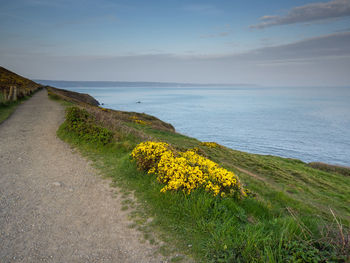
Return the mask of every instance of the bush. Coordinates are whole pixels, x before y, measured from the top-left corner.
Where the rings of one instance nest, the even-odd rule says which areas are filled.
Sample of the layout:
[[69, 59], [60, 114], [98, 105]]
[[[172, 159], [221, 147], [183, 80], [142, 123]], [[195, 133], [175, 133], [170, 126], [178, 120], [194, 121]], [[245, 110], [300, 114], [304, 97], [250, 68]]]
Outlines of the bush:
[[133, 117], [130, 117], [130, 121], [131, 120], [135, 123], [143, 125], [148, 125], [152, 124], [150, 122], [139, 119], [135, 116], [131, 116]]
[[71, 107], [66, 109], [66, 126], [65, 128], [69, 131], [76, 133], [79, 137], [85, 140], [93, 142], [102, 144], [103, 145], [107, 144], [111, 141], [113, 137], [113, 133], [107, 129], [103, 127], [96, 124], [94, 117], [85, 110], [78, 107]]
[[314, 263], [323, 262], [327, 263], [336, 262], [346, 262], [346, 258], [342, 256], [337, 256], [331, 248], [323, 247], [318, 248], [307, 242], [302, 240], [297, 241], [291, 241], [283, 245], [282, 249], [282, 253], [284, 262], [291, 263], [299, 262], [302, 263]]
[[150, 173], [155, 173], [159, 182], [166, 185], [160, 191], [165, 192], [169, 190], [181, 190], [189, 195], [192, 190], [201, 188], [211, 193], [215, 196], [220, 195], [221, 197], [230, 196], [241, 198], [247, 196], [238, 178], [234, 173], [222, 168], [216, 163], [206, 158], [199, 155], [195, 152], [191, 150], [184, 152], [177, 152], [171, 149], [167, 143], [159, 142], [152, 142], [150, 141], [141, 143], [132, 151], [131, 156], [136, 162], [138, 167]]
[[211, 148], [213, 148], [220, 147], [218, 146], [220, 145], [215, 142], [202, 142], [201, 145], [204, 146]]
[[53, 100], [57, 100], [61, 99], [58, 95], [54, 93], [49, 90], [48, 89], [48, 94], [49, 98], [51, 98]]

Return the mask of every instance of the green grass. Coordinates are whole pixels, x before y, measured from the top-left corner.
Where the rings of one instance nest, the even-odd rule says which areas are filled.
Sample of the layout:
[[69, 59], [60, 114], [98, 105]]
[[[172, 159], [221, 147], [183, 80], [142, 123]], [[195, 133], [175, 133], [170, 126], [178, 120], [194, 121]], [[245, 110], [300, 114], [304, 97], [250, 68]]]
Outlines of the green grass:
[[[111, 118], [100, 117], [105, 113], [96, 108], [90, 110], [90, 114], [96, 114], [99, 118], [98, 124], [113, 127], [117, 120], [116, 131], [118, 140], [106, 145], [97, 145], [66, 129], [67, 122], [61, 126], [58, 132], [60, 138], [77, 147], [84, 154], [93, 161], [96, 167], [105, 175], [114, 179], [112, 184], [120, 187], [119, 193], [123, 199], [122, 210], [127, 210], [134, 221], [130, 226], [143, 232], [145, 240], [153, 244], [157, 242], [155, 236], [165, 241], [168, 245], [160, 247], [160, 252], [166, 255], [172, 255], [171, 263], [183, 260], [183, 254], [190, 255], [199, 262], [349, 262], [350, 246], [347, 239], [350, 223], [350, 177], [338, 169], [315, 169], [310, 165], [298, 160], [252, 154], [233, 150], [222, 146], [214, 147], [203, 146], [200, 141], [174, 132], [170, 129], [164, 129], [164, 125], [157, 119], [157, 125], [144, 125], [131, 122], [125, 116], [131, 113], [120, 112]], [[190, 195], [176, 192], [159, 193], [162, 187], [153, 176], [138, 170], [134, 162], [130, 160], [130, 151], [145, 138], [151, 138], [169, 143], [178, 150], [183, 151], [195, 147], [198, 153], [218, 163], [227, 169], [236, 173], [244, 184], [254, 193], [255, 197], [250, 197], [239, 201], [228, 198], [213, 197], [204, 191], [197, 190]], [[130, 199], [131, 192], [137, 197], [137, 203]], [[143, 118], [153, 120], [150, 115]], [[51, 97], [60, 102], [59, 97]], [[147, 218], [153, 219], [149, 224]]]
[[63, 106], [68, 107], [76, 105], [74, 104], [73, 103], [62, 99], [57, 95], [53, 93], [48, 91], [48, 95], [49, 99], [50, 99], [59, 103]]
[[[144, 222], [146, 217], [152, 217], [151, 229], [165, 241], [176, 246], [177, 250], [192, 256], [199, 262], [298, 262], [326, 262], [326, 259], [335, 262], [345, 262], [345, 255], [350, 252], [341, 246], [340, 235], [329, 209], [333, 210], [344, 226], [344, 232], [349, 226], [350, 178], [337, 174], [317, 170], [300, 161], [271, 156], [265, 156], [245, 153], [222, 147], [212, 148], [201, 146], [198, 140], [171, 132], [155, 130], [143, 125], [131, 124], [135, 128], [160, 140], [168, 142], [178, 149], [198, 147], [201, 153], [232, 171], [236, 172], [243, 182], [256, 194], [256, 198], [249, 198], [239, 201], [227, 198], [213, 197], [205, 192], [198, 190], [189, 195], [176, 192], [160, 193], [161, 186], [154, 177], [138, 170], [134, 162], [130, 160], [129, 154], [140, 140], [133, 136], [124, 136], [121, 141], [102, 146], [97, 146], [81, 139], [76, 134], [67, 132], [63, 123], [58, 132], [60, 138], [77, 147], [84, 154], [91, 159], [104, 175], [109, 176], [124, 192], [133, 191], [138, 201], [138, 212], [141, 216], [140, 223]], [[239, 171], [238, 166], [258, 175], [260, 179]], [[128, 209], [130, 204], [125, 200], [124, 209]], [[144, 236], [148, 239], [152, 239], [147, 231]]]
[[[26, 96], [26, 97], [20, 99], [14, 102], [10, 102], [2, 103], [2, 98], [0, 98], [0, 123], [1, 123], [7, 119], [16, 109], [21, 103], [29, 98], [30, 98], [30, 96]], [[1, 92], [0, 95], [1, 97]]]
[[[342, 223], [350, 228], [350, 177], [334, 172], [328, 172], [313, 168], [300, 160], [283, 158], [275, 156], [251, 154], [234, 150], [224, 147], [211, 148], [200, 145], [200, 141], [185, 136], [164, 131], [158, 131], [145, 127], [139, 126], [144, 132], [169, 143], [180, 149], [185, 149], [198, 147], [203, 155], [220, 164], [229, 170], [234, 171], [250, 189], [257, 193], [261, 199], [269, 202], [274, 199], [274, 205], [278, 211], [288, 206], [304, 213], [314, 213], [323, 215], [326, 218], [331, 219], [330, 207], [342, 219]], [[237, 167], [242, 168], [258, 176], [260, 180], [238, 170]]]

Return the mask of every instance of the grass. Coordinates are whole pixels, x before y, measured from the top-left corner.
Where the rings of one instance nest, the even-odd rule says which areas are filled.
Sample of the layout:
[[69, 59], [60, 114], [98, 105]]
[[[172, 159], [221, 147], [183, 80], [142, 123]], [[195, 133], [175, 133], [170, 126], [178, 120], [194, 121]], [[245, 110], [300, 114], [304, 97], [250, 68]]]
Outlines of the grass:
[[335, 165], [331, 165], [323, 163], [317, 162], [311, 162], [313, 163], [309, 163], [309, 166], [313, 168], [328, 172], [340, 174], [346, 176], [350, 176], [350, 168], [348, 167], [339, 166]]
[[[65, 128], [64, 122], [58, 131], [58, 136], [63, 140], [78, 148], [85, 155], [91, 159], [104, 176], [112, 177], [113, 185], [117, 185], [123, 198], [122, 209], [129, 212], [134, 221], [130, 226], [144, 232], [145, 239], [152, 243], [157, 243], [155, 235], [168, 245], [160, 246], [160, 252], [166, 255], [182, 251], [172, 257], [172, 262], [183, 261], [183, 254], [189, 255], [199, 262], [349, 262], [350, 246], [349, 234], [350, 220], [350, 177], [336, 171], [315, 169], [310, 165], [297, 160], [277, 157], [252, 154], [233, 150], [219, 145], [212, 147], [204, 145], [198, 140], [173, 132], [172, 127], [155, 118], [142, 114], [115, 111], [84, 106], [94, 116], [99, 125], [104, 125], [115, 132], [115, 138], [113, 142], [104, 146], [88, 142]], [[175, 148], [182, 151], [195, 147], [200, 154], [218, 163], [227, 169], [236, 173], [246, 186], [256, 195], [239, 201], [233, 199], [214, 197], [201, 190], [194, 191], [191, 195], [175, 192], [160, 193], [161, 186], [153, 176], [138, 170], [134, 162], [130, 160], [130, 153], [139, 142], [149, 139], [168, 142]], [[146, 121], [147, 125], [130, 121], [130, 115]], [[129, 198], [132, 193], [136, 198], [137, 202]], [[153, 219], [148, 223], [148, 217]]]
[[49, 99], [50, 99], [59, 103], [63, 106], [66, 107], [74, 106], [75, 104], [69, 101], [63, 100], [57, 95], [48, 91], [48, 95]]
[[[16, 87], [16, 97], [19, 99], [29, 95], [41, 88], [43, 86], [32, 81], [6, 69], [0, 66], [0, 95], [4, 92], [9, 93], [13, 86]], [[0, 104], [2, 99], [0, 96]]]
[[[0, 123], [6, 120], [16, 109], [19, 104], [31, 97], [32, 94], [43, 87], [42, 86], [30, 80], [16, 74], [0, 66]], [[4, 97], [4, 93], [8, 95], [13, 86], [15, 86], [17, 91], [16, 95], [17, 99], [16, 101], [6, 101]]]
[[[289, 258], [293, 262], [303, 256], [317, 258], [320, 253], [320, 259], [336, 258], [336, 262], [342, 262], [339, 255], [346, 253], [340, 250], [335, 240], [340, 237], [335, 228], [328, 227], [333, 224], [333, 219], [329, 211], [329, 205], [335, 211], [345, 228], [349, 226], [349, 209], [346, 203], [349, 198], [349, 178], [313, 169], [300, 161], [270, 156], [260, 156], [234, 151], [223, 147], [213, 148], [202, 147], [201, 151], [212, 159], [235, 171], [246, 184], [257, 194], [257, 198], [250, 198], [240, 201], [230, 199], [214, 198], [203, 191], [197, 191], [188, 196], [181, 193], [160, 193], [161, 187], [153, 177], [138, 170], [129, 157], [131, 147], [125, 147], [125, 141], [120, 141], [104, 146], [96, 146], [80, 139], [74, 134], [66, 132], [64, 125], [58, 131], [59, 137], [77, 147], [97, 164], [104, 174], [112, 178], [118, 185], [127, 191], [133, 191], [141, 204], [143, 213], [153, 218], [152, 227], [155, 232], [162, 233], [165, 240], [176, 245], [179, 250], [194, 257], [197, 261], [214, 262], [284, 262]], [[139, 129], [157, 138], [171, 143], [178, 148], [200, 147], [199, 141], [171, 132], [153, 130], [139, 125]], [[236, 170], [233, 165], [238, 165], [258, 173], [264, 180], [258, 180]], [[128, 145], [136, 146], [138, 140], [129, 140]], [[128, 209], [128, 200], [122, 209]]]
[[[20, 104], [29, 98], [30, 98], [30, 96], [26, 96], [14, 102], [11, 102], [1, 103], [2, 99], [0, 96], [0, 123], [1, 123], [7, 119], [16, 109]], [[1, 92], [0, 95], [1, 97]]]
[[[350, 178], [341, 174], [336, 171], [328, 171], [315, 169], [300, 160], [283, 158], [275, 156], [261, 155], [247, 153], [234, 150], [221, 146], [212, 148], [203, 146], [198, 140], [185, 136], [164, 131], [159, 131], [146, 127], [138, 126], [142, 131], [163, 141], [169, 142], [178, 149], [185, 149], [198, 147], [201, 153], [229, 170], [234, 171], [250, 189], [259, 194], [259, 198], [263, 200], [269, 200], [274, 199], [274, 206], [279, 210], [287, 206], [301, 211], [304, 213], [313, 213], [322, 214], [327, 218], [331, 217], [329, 208], [335, 210], [337, 215], [342, 219], [345, 225], [350, 226]], [[237, 169], [242, 168], [255, 175], [260, 179], [254, 177]]]

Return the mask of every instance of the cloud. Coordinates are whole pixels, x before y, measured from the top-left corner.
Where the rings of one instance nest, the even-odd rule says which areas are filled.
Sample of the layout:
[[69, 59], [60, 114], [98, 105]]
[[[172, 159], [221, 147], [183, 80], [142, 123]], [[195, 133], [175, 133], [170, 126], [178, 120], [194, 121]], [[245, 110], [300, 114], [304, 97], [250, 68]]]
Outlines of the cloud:
[[233, 30], [232, 30], [230, 25], [228, 24], [225, 25], [217, 28], [216, 28], [215, 32], [210, 33], [208, 34], [204, 34], [199, 37], [201, 38], [215, 38], [226, 37], [232, 34]]
[[262, 22], [258, 24], [249, 27], [254, 28], [260, 29], [273, 26], [299, 23], [308, 22], [312, 22], [350, 16], [350, 0], [334, 0], [329, 2], [321, 2], [309, 4], [302, 6], [292, 8], [286, 15], [269, 15], [261, 17]]
[[336, 33], [317, 37], [309, 38], [293, 43], [277, 46], [267, 47], [255, 50], [245, 54], [241, 55], [247, 59], [258, 60], [275, 60], [286, 59], [286, 60], [293, 59], [293, 60], [300, 59], [304, 59], [305, 60], [310, 59], [331, 58], [349, 56], [350, 58], [350, 32], [339, 32], [341, 33]]
[[0, 47], [0, 60], [3, 66], [11, 68], [25, 75], [40, 79], [91, 80], [116, 80], [149, 81], [211, 83], [253, 83], [262, 85], [288, 86], [329, 86], [333, 85], [348, 86], [350, 82], [350, 76], [349, 72], [350, 64], [350, 32], [343, 32], [305, 39], [301, 41], [289, 44], [262, 48], [239, 54], [224, 54], [210, 55], [184, 54], [180, 55], [172, 54], [155, 54], [112, 56], [96, 56], [92, 55], [80, 56], [55, 56], [51, 54], [32, 54], [16, 52], [7, 52]]

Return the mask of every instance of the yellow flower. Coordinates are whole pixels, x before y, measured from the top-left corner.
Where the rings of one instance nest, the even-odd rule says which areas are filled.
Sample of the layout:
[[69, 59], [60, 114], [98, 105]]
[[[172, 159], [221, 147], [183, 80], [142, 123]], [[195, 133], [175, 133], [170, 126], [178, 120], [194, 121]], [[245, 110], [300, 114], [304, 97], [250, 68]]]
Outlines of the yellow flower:
[[198, 188], [202, 188], [216, 196], [220, 194], [221, 197], [232, 196], [242, 197], [247, 195], [242, 187], [238, 178], [234, 173], [222, 168], [216, 163], [198, 154], [192, 150], [184, 152], [177, 152], [171, 149], [170, 145], [166, 143], [149, 141], [141, 143], [132, 151], [131, 156], [136, 162], [139, 168], [145, 170], [150, 174], [155, 174], [158, 182], [165, 184], [161, 191], [162, 192], [173, 190], [181, 190], [185, 193], [189, 194], [194, 190]]
[[211, 148], [215, 148], [219, 146], [217, 143], [213, 142], [202, 142], [201, 145]]

